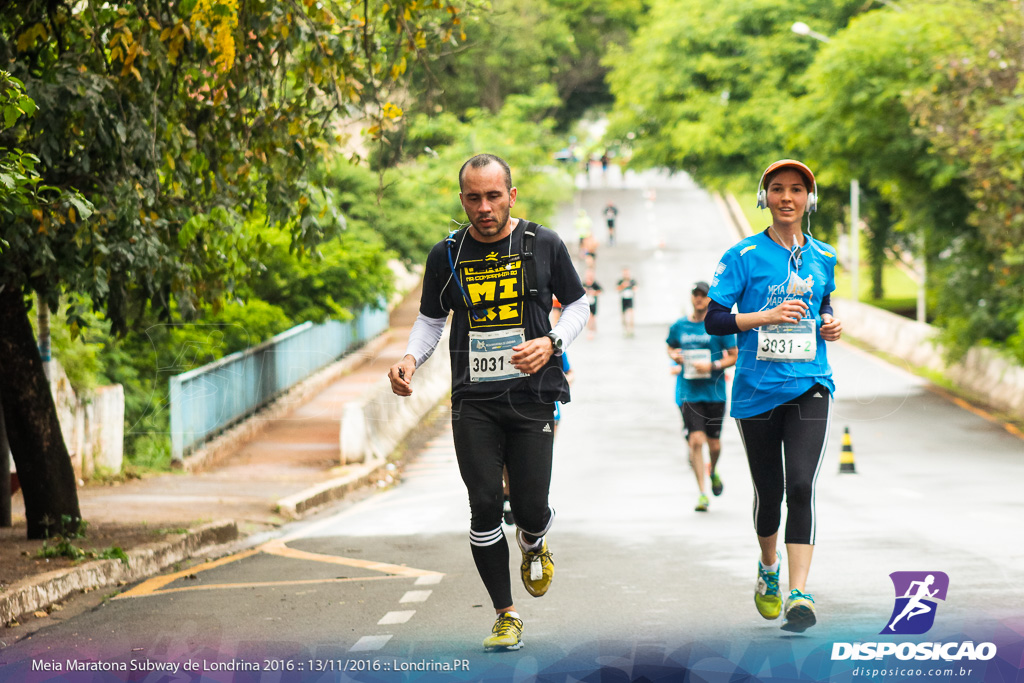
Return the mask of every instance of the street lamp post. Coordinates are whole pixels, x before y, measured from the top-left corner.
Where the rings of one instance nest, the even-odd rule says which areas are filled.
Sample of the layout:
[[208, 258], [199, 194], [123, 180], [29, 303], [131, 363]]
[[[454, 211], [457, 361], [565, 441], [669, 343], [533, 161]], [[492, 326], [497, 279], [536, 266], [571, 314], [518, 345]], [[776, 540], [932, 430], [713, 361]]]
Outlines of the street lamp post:
[[[851, 179], [850, 194], [851, 218], [850, 223], [851, 275], [852, 295], [853, 301], [859, 301], [859, 259], [860, 255], [859, 238], [860, 207], [859, 202], [860, 196], [858, 179]], [[798, 35], [809, 37], [828, 44], [831, 40], [826, 36], [811, 29], [806, 23], [798, 21], [791, 26], [791, 30]]]
[[918, 284], [916, 314], [916, 318], [919, 323], [927, 323], [926, 300], [927, 268], [927, 261], [925, 235], [925, 231], [922, 227], [919, 231], [919, 240], [920, 246], [917, 266]]
[[860, 255], [859, 238], [860, 207], [859, 202], [859, 183], [858, 179], [852, 179], [850, 186], [851, 217], [850, 234], [851, 264], [852, 297], [855, 302], [859, 300], [859, 259]]
[[829, 43], [830, 39], [824, 35], [811, 29], [806, 23], [797, 21], [791, 26], [791, 30], [796, 34], [813, 38], [822, 42]]

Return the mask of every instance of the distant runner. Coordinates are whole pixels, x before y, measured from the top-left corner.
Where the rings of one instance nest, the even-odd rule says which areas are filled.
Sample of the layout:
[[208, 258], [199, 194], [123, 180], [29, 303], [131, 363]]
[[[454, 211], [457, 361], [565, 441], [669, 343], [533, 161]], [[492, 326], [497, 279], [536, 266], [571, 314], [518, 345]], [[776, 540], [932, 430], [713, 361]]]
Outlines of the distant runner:
[[627, 337], [632, 337], [634, 333], [634, 299], [637, 282], [632, 276], [629, 268], [625, 267], [622, 271], [620, 278], [617, 283], [617, 288], [620, 296], [622, 317], [622, 324], [624, 332]]
[[608, 246], [614, 246], [615, 240], [616, 221], [618, 213], [618, 209], [613, 203], [609, 201], [603, 212], [606, 223], [608, 235]]

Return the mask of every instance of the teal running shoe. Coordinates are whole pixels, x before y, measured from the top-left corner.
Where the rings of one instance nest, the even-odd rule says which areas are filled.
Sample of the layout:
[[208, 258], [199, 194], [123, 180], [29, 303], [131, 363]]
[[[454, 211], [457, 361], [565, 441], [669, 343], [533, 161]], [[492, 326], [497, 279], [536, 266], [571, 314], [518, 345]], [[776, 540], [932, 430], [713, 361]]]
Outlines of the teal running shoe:
[[[755, 605], [759, 613], [763, 618], [771, 620], [778, 618], [781, 612], [782, 604], [779, 587], [779, 571], [769, 571], [758, 561], [758, 575], [754, 597]], [[777, 558], [781, 561], [781, 554], [777, 552]]]
[[815, 605], [813, 595], [793, 589], [786, 600], [785, 609], [785, 617], [781, 628], [786, 631], [800, 633], [813, 626], [816, 622]]

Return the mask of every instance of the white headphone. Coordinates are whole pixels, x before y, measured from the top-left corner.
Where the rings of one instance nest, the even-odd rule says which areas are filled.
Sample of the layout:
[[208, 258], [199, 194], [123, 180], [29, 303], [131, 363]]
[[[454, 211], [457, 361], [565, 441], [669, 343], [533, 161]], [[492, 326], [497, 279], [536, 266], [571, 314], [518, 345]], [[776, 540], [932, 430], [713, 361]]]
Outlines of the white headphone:
[[767, 196], [767, 190], [764, 186], [764, 181], [767, 175], [781, 168], [788, 167], [792, 167], [799, 170], [810, 178], [812, 186], [807, 198], [806, 210], [808, 213], [816, 211], [818, 192], [817, 194], [816, 181], [813, 173], [804, 163], [790, 159], [784, 159], [775, 162], [768, 166], [763, 173], [759, 182], [757, 196], [757, 208], [764, 209], [768, 207]]

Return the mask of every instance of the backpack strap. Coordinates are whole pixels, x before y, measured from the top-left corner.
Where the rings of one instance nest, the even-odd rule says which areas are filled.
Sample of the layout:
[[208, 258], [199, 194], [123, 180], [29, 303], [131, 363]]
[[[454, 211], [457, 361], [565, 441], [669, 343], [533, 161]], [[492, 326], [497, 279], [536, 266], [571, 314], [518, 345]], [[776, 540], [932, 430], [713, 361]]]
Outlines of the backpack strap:
[[[525, 297], [536, 299], [538, 294], [537, 284], [538, 280], [536, 259], [534, 252], [536, 241], [536, 234], [540, 227], [538, 224], [523, 219], [524, 229], [521, 240], [521, 255], [523, 260]], [[464, 228], [458, 231], [451, 232], [446, 239], [446, 248], [450, 270], [466, 306], [471, 312], [479, 309], [471, 303], [468, 295], [462, 288], [457, 275], [453, 255], [457, 244], [465, 239], [465, 233], [468, 228]]]
[[[473, 305], [468, 294], [463, 287], [456, 271], [456, 265], [452, 253], [456, 251], [457, 246], [464, 242], [468, 227], [455, 231], [451, 231], [445, 240], [447, 257], [451, 275], [450, 281], [454, 281], [455, 284], [462, 297], [462, 301], [465, 305], [466, 309], [474, 319], [480, 319], [483, 315], [481, 312], [478, 316], [478, 311], [484, 310], [481, 307]], [[458, 303], [453, 302], [453, 308], [458, 307]]]
[[536, 261], [534, 250], [536, 242], [536, 233], [539, 228], [538, 224], [526, 221], [521, 243], [521, 249], [524, 267], [524, 285], [525, 293], [528, 297], [536, 299], [538, 293], [537, 286], [538, 279]]

